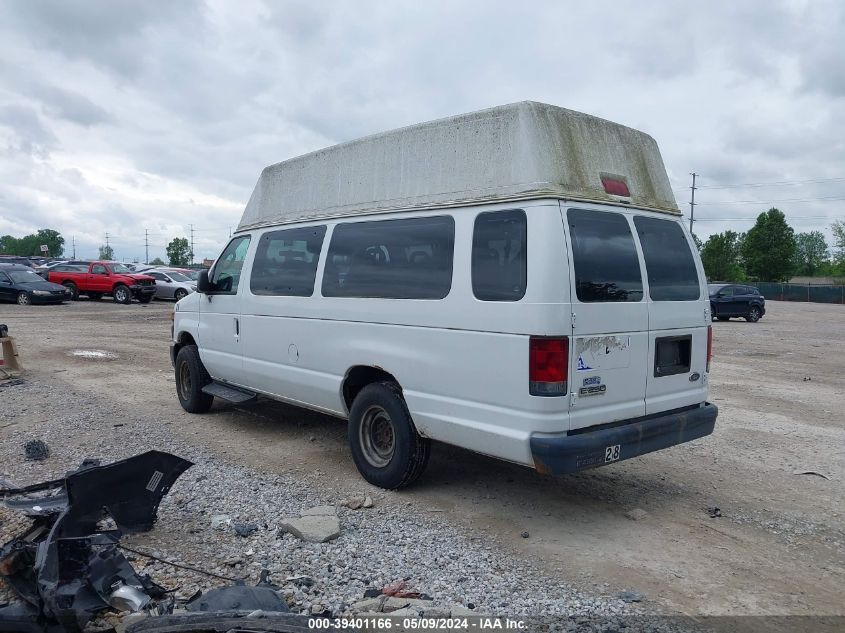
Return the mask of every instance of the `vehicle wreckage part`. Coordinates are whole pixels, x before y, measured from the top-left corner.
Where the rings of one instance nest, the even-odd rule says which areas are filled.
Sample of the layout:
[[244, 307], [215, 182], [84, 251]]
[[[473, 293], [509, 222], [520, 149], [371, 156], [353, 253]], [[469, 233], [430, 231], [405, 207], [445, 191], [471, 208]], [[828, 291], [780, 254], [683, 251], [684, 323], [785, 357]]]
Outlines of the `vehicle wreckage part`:
[[285, 613], [289, 612], [288, 606], [273, 589], [263, 586], [234, 585], [229, 587], [214, 589], [198, 597], [187, 604], [186, 609], [193, 612], [230, 612], [245, 611], [250, 612], [258, 610], [269, 612]]
[[[17, 605], [0, 610], [0, 623], [8, 617], [42, 627], [29, 629], [20, 624], [20, 630], [80, 631], [95, 614], [105, 609], [136, 610], [166, 595], [166, 591], [146, 575], [140, 576], [119, 550], [118, 541], [123, 531], [136, 532], [150, 530], [155, 522], [160, 501], [176, 480], [193, 463], [168, 453], [151, 451], [104, 466], [95, 460], [85, 460], [80, 468], [61, 479], [19, 488], [0, 490], [0, 497], [19, 496], [39, 491], [58, 490], [45, 497], [5, 500], [7, 507], [23, 511], [34, 518], [32, 528], [0, 549], [0, 574], [29, 607]], [[100, 530], [97, 525], [106, 517], [113, 519], [119, 530]]]
[[17, 496], [62, 487], [60, 491], [50, 496], [33, 499], [5, 501], [7, 506], [34, 515], [45, 514], [45, 508], [49, 508], [48, 514], [66, 510], [68, 515], [58, 536], [84, 536], [94, 533], [105, 509], [121, 530], [128, 532], [143, 532], [152, 528], [160, 501], [180, 475], [193, 463], [162, 451], [150, 451], [104, 466], [99, 465], [98, 460], [85, 460], [78, 470], [70, 473], [64, 478], [15, 489], [0, 489], [1, 497]]

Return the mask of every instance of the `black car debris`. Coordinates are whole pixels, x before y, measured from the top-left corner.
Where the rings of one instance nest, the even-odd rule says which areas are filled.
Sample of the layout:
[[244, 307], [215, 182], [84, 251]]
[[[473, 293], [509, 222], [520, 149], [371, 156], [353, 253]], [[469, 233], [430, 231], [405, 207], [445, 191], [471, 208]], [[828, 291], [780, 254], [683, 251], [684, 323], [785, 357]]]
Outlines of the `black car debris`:
[[67, 289], [60, 285], [45, 280], [29, 267], [16, 264], [6, 264], [0, 263], [0, 301], [14, 302], [24, 306], [39, 303], [60, 303], [70, 298]]
[[81, 633], [92, 619], [109, 611], [139, 613], [145, 617], [126, 627], [127, 633], [226, 632], [238, 631], [286, 633], [335, 630], [330, 626], [313, 628], [306, 617], [291, 613], [264, 570], [256, 587], [239, 583], [198, 594], [178, 605], [171, 591], [155, 583], [147, 574], [139, 574], [122, 552], [119, 540], [122, 534], [150, 531], [156, 521], [159, 504], [175, 482], [193, 463], [166, 452], [151, 451], [103, 466], [98, 460], [86, 459], [78, 469], [61, 478], [18, 488], [0, 481], [0, 498], [7, 508], [23, 512], [33, 520], [30, 529], [0, 547], [0, 576], [15, 592], [21, 601], [0, 607], [0, 633]]

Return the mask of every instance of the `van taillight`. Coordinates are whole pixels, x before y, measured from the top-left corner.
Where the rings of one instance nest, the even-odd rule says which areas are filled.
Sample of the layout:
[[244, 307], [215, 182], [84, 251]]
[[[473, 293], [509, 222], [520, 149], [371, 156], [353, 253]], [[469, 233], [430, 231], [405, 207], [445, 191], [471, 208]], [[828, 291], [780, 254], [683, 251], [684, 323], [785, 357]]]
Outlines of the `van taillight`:
[[713, 356], [712, 347], [713, 334], [712, 330], [712, 326], [708, 326], [707, 343], [706, 369], [706, 372], [710, 372], [711, 361]]
[[565, 337], [550, 338], [544, 337], [529, 337], [529, 394], [537, 396], [565, 396], [567, 392], [569, 346], [569, 339]]

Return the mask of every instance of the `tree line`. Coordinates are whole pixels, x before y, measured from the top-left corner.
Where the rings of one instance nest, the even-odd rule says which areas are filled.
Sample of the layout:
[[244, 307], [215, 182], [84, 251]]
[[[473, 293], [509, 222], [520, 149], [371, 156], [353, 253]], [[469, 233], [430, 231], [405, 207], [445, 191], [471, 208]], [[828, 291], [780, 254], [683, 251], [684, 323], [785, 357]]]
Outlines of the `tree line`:
[[[45, 256], [59, 258], [65, 254], [65, 240], [58, 231], [51, 229], [40, 229], [35, 233], [18, 238], [10, 235], [0, 236], [0, 254], [28, 257], [37, 256]], [[193, 257], [187, 237], [177, 238], [170, 241], [166, 248], [166, 252], [170, 266], [186, 266], [192, 262]], [[110, 261], [115, 259], [114, 248], [110, 245], [101, 245], [98, 249], [98, 259]], [[162, 260], [157, 257], [147, 263], [155, 265], [165, 265]], [[43, 245], [47, 245], [47, 252], [40, 250]]]
[[845, 222], [837, 221], [832, 224], [834, 242], [832, 252], [821, 231], [796, 233], [779, 209], [772, 208], [758, 216], [754, 226], [744, 234], [729, 230], [711, 236], [703, 243], [696, 239], [708, 280], [729, 282], [752, 281], [765, 281], [784, 282], [796, 275], [809, 276], [845, 276]]

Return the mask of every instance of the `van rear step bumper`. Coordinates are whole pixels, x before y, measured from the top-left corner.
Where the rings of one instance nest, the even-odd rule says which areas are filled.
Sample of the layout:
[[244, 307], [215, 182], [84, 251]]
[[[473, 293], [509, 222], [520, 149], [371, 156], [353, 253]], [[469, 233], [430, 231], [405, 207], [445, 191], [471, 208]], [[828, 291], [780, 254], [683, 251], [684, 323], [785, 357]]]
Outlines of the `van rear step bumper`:
[[545, 474], [566, 474], [612, 463], [693, 440], [711, 434], [714, 428], [718, 410], [716, 405], [706, 402], [704, 406], [668, 412], [637, 419], [609, 428], [581, 432], [573, 435], [536, 435], [531, 437], [530, 444], [533, 459], [536, 470]]

